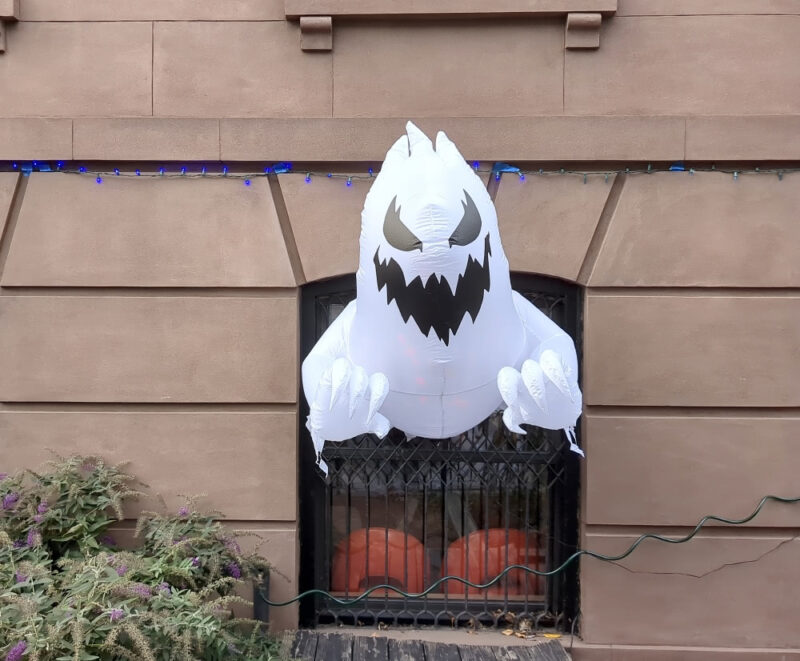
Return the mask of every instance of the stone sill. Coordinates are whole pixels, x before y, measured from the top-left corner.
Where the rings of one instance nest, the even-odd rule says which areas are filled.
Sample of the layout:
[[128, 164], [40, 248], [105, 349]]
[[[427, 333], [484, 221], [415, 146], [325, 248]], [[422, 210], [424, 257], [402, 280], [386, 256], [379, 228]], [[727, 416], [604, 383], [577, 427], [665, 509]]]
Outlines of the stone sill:
[[796, 161], [800, 155], [800, 115], [772, 116], [551, 116], [519, 117], [353, 118], [0, 118], [0, 160], [98, 160], [153, 161], [206, 160], [210, 161], [381, 162], [389, 145], [403, 132], [406, 119], [411, 119], [430, 134], [442, 128], [457, 142], [466, 158], [484, 161], [555, 162], [628, 161], [632, 162], [709, 161]]
[[285, 13], [287, 18], [297, 19], [303, 16], [321, 16], [363, 18], [441, 18], [502, 17], [517, 16], [521, 17], [562, 15], [577, 12], [590, 12], [610, 15], [617, 11], [617, 0], [494, 0], [490, 2], [481, 0], [285, 0]]

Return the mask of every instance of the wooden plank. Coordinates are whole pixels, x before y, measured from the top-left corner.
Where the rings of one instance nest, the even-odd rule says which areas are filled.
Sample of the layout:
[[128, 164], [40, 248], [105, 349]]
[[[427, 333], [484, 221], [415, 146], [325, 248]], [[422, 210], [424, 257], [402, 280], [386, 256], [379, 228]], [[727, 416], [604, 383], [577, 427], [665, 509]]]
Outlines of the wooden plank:
[[320, 635], [319, 633], [315, 659], [317, 661], [351, 661], [353, 649], [353, 635], [330, 633], [325, 633]]
[[523, 658], [517, 653], [518, 647], [514, 646], [515, 647], [494, 647], [494, 653], [497, 661], [523, 661]]
[[354, 638], [352, 656], [352, 661], [387, 661], [389, 657], [388, 644], [389, 640], [385, 637], [377, 637], [356, 635]]
[[462, 661], [457, 645], [427, 642], [423, 643], [425, 654], [425, 661]]
[[461, 661], [494, 661], [496, 657], [494, 650], [492, 647], [474, 645], [461, 645], [459, 649]]
[[552, 640], [530, 646], [521, 646], [514, 648], [518, 656], [519, 661], [568, 661], [569, 657], [560, 643], [555, 640]]
[[425, 654], [422, 642], [417, 640], [400, 640], [390, 639], [388, 649], [388, 661], [424, 661]]
[[295, 636], [291, 650], [291, 658], [301, 661], [314, 661], [317, 645], [318, 636], [315, 632], [304, 630], [298, 630]]

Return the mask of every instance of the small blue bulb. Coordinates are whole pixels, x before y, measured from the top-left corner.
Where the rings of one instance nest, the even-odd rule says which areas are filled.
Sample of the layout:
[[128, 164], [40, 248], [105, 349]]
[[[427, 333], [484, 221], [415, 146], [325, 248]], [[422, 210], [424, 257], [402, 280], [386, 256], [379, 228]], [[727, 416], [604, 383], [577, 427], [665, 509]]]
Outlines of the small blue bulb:
[[477, 161], [475, 161], [472, 163], [472, 167], [476, 170], [478, 170], [480, 165], [481, 164]]
[[271, 167], [265, 167], [264, 169], [264, 173], [267, 174], [271, 173], [272, 170]]
[[305, 182], [307, 183], [311, 183], [311, 174], [309, 173], [307, 173], [305, 178]]
[[251, 184], [251, 180], [249, 179], [245, 179], [244, 181], [244, 185], [246, 186], [250, 186]]
[[82, 166], [80, 167], [79, 168], [79, 172], [84, 173], [87, 171], [86, 167]]
[[136, 176], [141, 176], [141, 172], [140, 169], [136, 169], [135, 172]]
[[120, 170], [117, 168], [115, 168], [114, 171], [115, 175], [118, 176], [120, 175]]
[[14, 162], [13, 161], [12, 168], [14, 169], [18, 169], [18, 163]]
[[226, 175], [227, 175], [228, 171], [228, 167], [227, 166], [223, 166], [223, 174]]
[[520, 173], [519, 175], [519, 179], [522, 183], [523, 182], [525, 181], [525, 177], [524, 173]]
[[64, 162], [62, 161], [58, 161], [57, 164], [57, 168], [60, 169], [64, 167]]
[[332, 178], [333, 174], [332, 176], [332, 173], [327, 173], [327, 178]]
[[102, 177], [98, 176], [96, 179], [96, 183], [98, 184], [102, 184], [103, 180], [102, 181]]
[[350, 177], [348, 177], [346, 182], [346, 186], [349, 187], [353, 186], [352, 185], [352, 178]]
[[501, 173], [499, 172], [498, 171], [495, 175], [495, 181], [500, 181], [501, 179]]
[[369, 175], [372, 176], [373, 176], [373, 168], [370, 167], [368, 170]]
[[182, 166], [184, 167], [181, 167], [181, 174], [184, 175], [185, 175], [187, 170], [186, 166]]
[[166, 170], [164, 169], [166, 168], [162, 167], [159, 170], [159, 171], [162, 176], [164, 175]]
[[206, 174], [207, 170], [207, 169], [204, 165], [201, 170], [201, 174], [204, 175]]

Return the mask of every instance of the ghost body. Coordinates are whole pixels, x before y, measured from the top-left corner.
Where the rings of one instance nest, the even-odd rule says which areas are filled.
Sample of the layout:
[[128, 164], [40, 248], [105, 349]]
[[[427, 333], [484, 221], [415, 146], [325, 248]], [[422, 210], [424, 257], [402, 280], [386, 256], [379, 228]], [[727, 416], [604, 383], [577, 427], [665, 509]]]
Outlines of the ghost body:
[[508, 262], [502, 247], [494, 206], [485, 186], [444, 133], [437, 134], [436, 146], [410, 122], [406, 134], [392, 146], [366, 199], [363, 210], [356, 300], [350, 303], [325, 332], [302, 365], [303, 388], [311, 410], [307, 422], [318, 456], [325, 441], [340, 441], [368, 431], [383, 437], [392, 426], [417, 437], [452, 438], [476, 425], [506, 403], [503, 420], [512, 431], [524, 434], [521, 423], [566, 430], [572, 446], [571, 430], [581, 410], [581, 394], [577, 384], [577, 358], [572, 340], [552, 321], [511, 288]]

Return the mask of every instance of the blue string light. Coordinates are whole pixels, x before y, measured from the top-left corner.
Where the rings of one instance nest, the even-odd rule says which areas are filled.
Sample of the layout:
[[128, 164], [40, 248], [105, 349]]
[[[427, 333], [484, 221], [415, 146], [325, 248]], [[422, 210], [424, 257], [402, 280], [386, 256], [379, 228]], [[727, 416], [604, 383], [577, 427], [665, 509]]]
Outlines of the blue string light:
[[244, 185], [246, 186], [250, 186], [251, 184], [251, 180], [249, 179], [245, 179], [244, 181]]
[[84, 173], [88, 172], [87, 171], [87, 168], [83, 166], [79, 167], [79, 172]]
[[185, 175], [187, 170], [186, 166], [182, 166], [181, 169], [181, 174], [184, 175]]
[[352, 185], [352, 177], [348, 176], [347, 178], [346, 185], [347, 187], [351, 187]]
[[140, 169], [136, 169], [135, 172], [136, 176], [141, 176], [141, 171]]
[[309, 173], [307, 173], [305, 178], [305, 182], [307, 183], [311, 183], [311, 174]]
[[222, 170], [224, 176], [227, 176], [228, 172], [228, 167], [229, 166], [225, 165]]
[[521, 172], [519, 174], [519, 178], [520, 182], [524, 182], [526, 179], [525, 174]]
[[327, 173], [326, 177], [328, 178], [332, 178], [332, 173]]
[[114, 173], [116, 176], [120, 176], [120, 170], [118, 168], [114, 168]]
[[167, 170], [163, 167], [160, 167], [159, 172], [161, 176], [165, 176], [164, 175], [166, 171]]
[[101, 176], [97, 176], [96, 181], [97, 184], [102, 184], [103, 180]]

